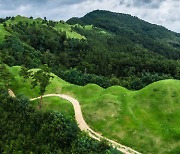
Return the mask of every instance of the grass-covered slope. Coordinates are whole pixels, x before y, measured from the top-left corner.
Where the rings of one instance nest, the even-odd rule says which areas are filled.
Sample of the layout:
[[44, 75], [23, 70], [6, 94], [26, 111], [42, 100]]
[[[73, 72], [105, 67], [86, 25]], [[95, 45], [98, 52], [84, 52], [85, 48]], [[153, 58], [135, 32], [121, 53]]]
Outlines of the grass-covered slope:
[[[78, 24], [73, 25], [69, 25], [69, 24], [61, 20], [62, 21], [51, 21], [54, 22], [53, 26], [55, 30], [62, 32], [65, 32], [68, 38], [72, 38], [81, 40], [82, 39], [86, 39], [86, 37], [76, 32], [73, 28], [76, 27], [81, 28], [88, 31], [93, 30], [93, 25], [90, 25], [82, 26]], [[45, 25], [46, 25], [46, 23], [43, 19], [39, 18], [37, 18], [35, 19], [22, 16], [19, 15], [15, 17], [6, 21], [5, 23], [8, 25], [15, 25], [19, 23], [20, 22], [24, 23], [33, 24], [33, 22], [34, 22], [40, 26]], [[106, 33], [106, 32], [101, 29], [101, 33]], [[3, 29], [3, 25], [1, 25], [2, 27]], [[1, 35], [1, 30], [0, 33]]]
[[[81, 104], [82, 109], [85, 119], [90, 126], [90, 127], [99, 132], [103, 135], [109, 138], [131, 147], [143, 153], [178, 153], [180, 144], [179, 140], [180, 138], [180, 125], [179, 121], [180, 117], [180, 80], [165, 80], [154, 83], [138, 91], [130, 91], [124, 88], [118, 86], [114, 86], [107, 89], [104, 89], [94, 84], [90, 84], [83, 87], [70, 84], [56, 77], [52, 81], [51, 85], [47, 89], [47, 93], [66, 93], [78, 99]], [[30, 97], [30, 98], [38, 96], [38, 88], [34, 90], [30, 88], [30, 82], [23, 82], [23, 79], [18, 76], [19, 67], [13, 67], [9, 69], [14, 74], [15, 78], [12, 88], [16, 94], [24, 94]]]
[[180, 87], [180, 81], [174, 80], [166, 80], [154, 83], [139, 91], [129, 91], [121, 87], [114, 86], [109, 88], [105, 90], [98, 87], [94, 85], [89, 85], [82, 88], [73, 88], [73, 86], [68, 87], [65, 91], [71, 91], [79, 99], [82, 104], [82, 108], [86, 121], [97, 131], [101, 132], [105, 136], [114, 139], [119, 142], [134, 148], [144, 153], [173, 153], [171, 152], [178, 153], [180, 144], [179, 140], [180, 136], [180, 123], [178, 122], [180, 117], [180, 93], [179, 95]]
[[[50, 112], [54, 111], [56, 112], [60, 112], [64, 114], [74, 118], [74, 110], [72, 104], [69, 104], [71, 103], [58, 97], [46, 97], [48, 98], [43, 98], [42, 111], [45, 112]], [[36, 101], [32, 101], [32, 107], [36, 108], [34, 109], [39, 109], [39, 100], [34, 100]]]
[[56, 24], [54, 28], [58, 31], [61, 31], [66, 32], [67, 37], [71, 38], [80, 39], [85, 39], [85, 37], [79, 34], [72, 29], [72, 26], [64, 22], [60, 22]]
[[[13, 25], [19, 23], [17, 22], [22, 22], [33, 23], [33, 19], [29, 19], [28, 17], [21, 16], [19, 15], [17, 16], [12, 19], [7, 20], [6, 23], [7, 25], [12, 24]], [[41, 21], [40, 19], [39, 21]]]
[[[76, 32], [71, 28], [72, 26], [63, 21], [59, 21], [61, 22], [53, 22], [55, 23], [54, 26], [55, 30], [59, 31], [66, 32], [67, 37], [70, 38], [81, 39], [85, 39], [85, 37], [81, 35]], [[45, 25], [46, 25], [46, 23], [43, 19], [39, 18], [35, 19], [32, 19], [22, 16], [19, 15], [17, 16], [12, 19], [7, 20], [6, 23], [7, 25], [11, 25], [9, 24], [14, 25], [19, 23], [19, 22], [31, 24], [34, 22], [40, 26]]]
[[103, 142], [99, 142], [91, 138], [86, 134], [81, 132], [76, 123], [72, 118], [65, 115], [60, 112], [41, 112], [44, 110], [34, 110], [31, 106], [31, 102], [23, 96], [18, 96], [15, 98], [9, 97], [7, 91], [0, 86], [0, 147], [0, 153], [3, 154], [16, 153], [20, 154], [25, 153], [30, 154], [34, 153], [51, 154], [49, 153], [58, 154], [82, 154], [86, 153], [95, 154], [119, 154], [119, 152], [114, 149]]

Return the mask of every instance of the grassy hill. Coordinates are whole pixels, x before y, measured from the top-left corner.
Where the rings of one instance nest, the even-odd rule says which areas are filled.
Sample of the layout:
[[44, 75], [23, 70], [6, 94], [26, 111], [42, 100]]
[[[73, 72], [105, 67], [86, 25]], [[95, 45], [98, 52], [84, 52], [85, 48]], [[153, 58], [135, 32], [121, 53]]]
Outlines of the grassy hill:
[[17, 15], [17, 16], [12, 19], [7, 20], [6, 23], [7, 25], [12, 24], [13, 25], [19, 23], [17, 22], [21, 22], [34, 23], [32, 22], [37, 21], [41, 22], [42, 20], [43, 19], [39, 18], [36, 20], [34, 20], [24, 16]]
[[67, 37], [72, 38], [81, 39], [85, 39], [85, 37], [76, 32], [72, 29], [72, 26], [62, 21], [62, 22], [57, 23], [54, 28], [58, 31], [61, 31], [66, 32]]
[[[46, 97], [48, 98], [43, 98], [42, 111], [43, 112], [51, 112], [55, 111], [56, 112], [60, 112], [66, 115], [74, 118], [74, 110], [72, 104], [69, 104], [71, 103], [58, 97], [48, 97], [50, 98]], [[39, 101], [40, 100], [36, 100], [32, 102], [32, 107], [33, 107], [38, 109]]]
[[[71, 25], [69, 25], [63, 21], [59, 22], [56, 22], [55, 26], [54, 27], [57, 31], [61, 31], [66, 32], [67, 37], [71, 38], [80, 39], [85, 39], [85, 37], [72, 30]], [[31, 23], [35, 22], [40, 25], [44, 24], [45, 26], [45, 23], [43, 23], [43, 19], [39, 18], [35, 19], [32, 19], [22, 16], [19, 15], [17, 16], [12, 19], [7, 20], [6, 23], [7, 25], [11, 24], [12, 25], [20, 23], [18, 22], [33, 24]]]
[[[86, 30], [92, 30], [93, 28], [93, 26], [91, 25], [82, 26], [78, 24], [72, 25], [70, 25], [65, 22], [61, 20], [62, 21], [57, 22], [55, 21], [54, 29], [58, 31], [65, 32], [68, 38], [82, 39], [86, 39], [86, 37], [81, 35], [82, 34], [80, 34], [73, 30], [74, 27], [82, 28]], [[45, 23], [43, 23], [43, 19], [39, 18], [33, 19], [34, 18], [30, 18], [23, 16], [18, 15], [18, 16], [15, 17], [10, 19], [5, 22], [8, 25], [15, 25], [19, 23], [19, 22], [33, 24], [33, 22], [35, 22], [40, 25], [45, 25]], [[4, 35], [8, 35], [7, 34], [7, 31], [4, 29], [3, 24], [2, 24], [0, 28], [1, 28], [0, 31], [1, 29], [0, 33], [2, 33], [2, 35], [1, 36], [3, 39]], [[102, 31], [102, 33], [105, 33], [105, 31]], [[0, 37], [0, 42], [1, 40], [1, 39]], [[3, 36], [3, 32], [4, 34]]]
[[[65, 93], [78, 99], [81, 104], [84, 117], [90, 127], [107, 137], [121, 143], [131, 147], [143, 153], [180, 153], [180, 141], [179, 143], [180, 135], [180, 125], [179, 121], [180, 117], [180, 108], [179, 104], [180, 96], [179, 92], [180, 90], [180, 80], [163, 80], [152, 84], [138, 91], [130, 91], [119, 86], [115, 86], [105, 89], [102, 88], [94, 84], [89, 84], [83, 87], [70, 84], [55, 76], [51, 84], [47, 89], [47, 93]], [[18, 74], [20, 67], [13, 67], [9, 70], [14, 74], [15, 78], [12, 88], [16, 94], [24, 94], [30, 98], [38, 96], [38, 87], [35, 90], [31, 89], [30, 82], [23, 82], [23, 79]], [[52, 103], [58, 104], [54, 97], [52, 100], [44, 100], [45, 104], [44, 110], [48, 109], [57, 111], [58, 107], [51, 107]], [[66, 103], [68, 108], [71, 106], [66, 102], [62, 102], [62, 108]], [[71, 109], [65, 109], [65, 111], [72, 113]], [[51, 103], [51, 106], [46, 104]]]

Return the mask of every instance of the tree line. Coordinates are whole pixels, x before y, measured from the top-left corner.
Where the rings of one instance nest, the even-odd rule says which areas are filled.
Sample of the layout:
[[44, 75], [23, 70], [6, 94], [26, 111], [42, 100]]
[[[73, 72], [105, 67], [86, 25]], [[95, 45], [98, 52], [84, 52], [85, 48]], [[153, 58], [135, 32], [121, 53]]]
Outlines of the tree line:
[[[89, 83], [94, 83], [106, 88], [113, 85], [120, 85], [130, 89], [140, 89], [153, 82], [164, 79], [180, 79], [180, 61], [178, 60], [169, 59], [157, 53], [151, 52], [148, 50], [137, 44], [135, 45], [125, 37], [121, 37], [110, 33], [101, 33], [102, 30], [94, 26], [91, 31], [84, 28], [74, 27], [74, 30], [87, 38], [84, 40], [68, 39], [65, 32], [59, 32], [54, 29], [55, 28], [47, 23], [52, 21], [45, 21], [46, 25], [35, 21], [32, 23], [24, 22], [20, 22], [16, 24], [5, 27], [12, 35], [6, 37], [4, 42], [0, 47], [0, 56], [3, 62], [11, 66], [18, 65], [24, 65], [29, 68], [36, 68], [46, 63], [50, 68], [52, 72], [69, 82], [80, 85], [85, 85]], [[169, 51], [168, 54], [172, 54]]]

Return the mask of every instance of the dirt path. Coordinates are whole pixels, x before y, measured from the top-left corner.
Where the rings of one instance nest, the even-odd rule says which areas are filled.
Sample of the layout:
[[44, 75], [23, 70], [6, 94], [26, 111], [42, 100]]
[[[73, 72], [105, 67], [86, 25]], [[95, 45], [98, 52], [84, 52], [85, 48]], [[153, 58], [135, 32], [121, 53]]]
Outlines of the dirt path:
[[[140, 153], [130, 148], [116, 142], [100, 135], [100, 134], [94, 131], [88, 126], [83, 117], [81, 109], [80, 104], [77, 100], [67, 95], [61, 94], [49, 94], [42, 96], [45, 97], [55, 97], [53, 96], [59, 97], [68, 101], [71, 103], [72, 103], [75, 113], [75, 118], [79, 127], [82, 130], [80, 131], [84, 131], [87, 132], [90, 136], [91, 137], [99, 141], [102, 139], [103, 139], [109, 142], [113, 147], [118, 148], [116, 149], [122, 152], [122, 153], [129, 154], [140, 154]], [[39, 97], [37, 98], [30, 99], [31, 101], [36, 100], [41, 98]]]
[[9, 96], [14, 97], [12, 98], [16, 97], [14, 93], [11, 89], [8, 89], [8, 92]]

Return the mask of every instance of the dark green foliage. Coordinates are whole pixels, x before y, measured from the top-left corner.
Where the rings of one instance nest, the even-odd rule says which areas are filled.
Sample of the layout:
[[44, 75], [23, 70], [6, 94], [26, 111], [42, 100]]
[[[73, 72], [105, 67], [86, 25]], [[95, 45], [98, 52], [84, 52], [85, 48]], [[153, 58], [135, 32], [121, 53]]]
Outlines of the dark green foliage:
[[82, 86], [87, 84], [90, 83], [94, 83], [104, 88], [106, 88], [110, 86], [111, 85], [112, 85], [109, 79], [105, 77], [101, 76], [98, 76], [94, 74], [85, 74], [81, 72], [76, 69], [71, 69], [66, 71], [61, 71], [57, 72], [56, 70], [57, 75], [67, 81], [74, 84], [78, 85], [82, 85]]
[[43, 65], [40, 70], [34, 71], [36, 72], [32, 71], [28, 71], [28, 69], [24, 67], [22, 67], [20, 73], [19, 71], [20, 77], [21, 75], [24, 79], [31, 78], [31, 82], [32, 88], [36, 88], [34, 87], [38, 86], [40, 87], [40, 91], [39, 94], [41, 95], [40, 104], [40, 109], [42, 105], [42, 94], [43, 96], [46, 91], [46, 87], [50, 84], [50, 80], [54, 77], [51, 75], [50, 74], [50, 70], [47, 65]]
[[12, 84], [11, 83], [14, 79], [14, 78], [7, 68], [5, 64], [1, 64], [0, 62], [0, 82], [5, 84], [2, 86], [5, 86], [6, 88], [10, 88], [8, 87]]
[[[0, 88], [0, 113], [1, 111], [0, 118], [0, 153], [12, 153], [16, 152], [17, 153], [82, 153], [82, 151], [86, 153], [90, 152], [93, 153], [105, 153], [106, 150], [110, 153], [117, 152], [106, 144], [98, 142], [81, 133], [76, 124], [74, 120], [71, 119], [60, 113], [52, 113], [36, 111], [30, 106], [30, 102], [23, 96], [18, 96], [18, 98], [13, 98], [9, 97], [7, 92]], [[84, 146], [79, 146], [83, 143]]]
[[15, 36], [11, 35], [12, 36], [6, 37], [6, 40], [0, 48], [0, 56], [3, 62], [10, 65], [10, 66], [19, 65], [25, 65], [27, 67], [37, 67], [41, 64], [40, 59], [41, 55], [40, 52], [31, 47], [26, 44], [23, 43], [20, 39]]
[[6, 19], [2, 18], [0, 18], [0, 23], [2, 23], [6, 21]]
[[47, 27], [46, 25], [42, 25], [40, 26], [36, 23], [26, 25], [25, 23], [18, 23], [18, 24], [12, 27], [11, 27], [13, 31], [19, 33], [20, 35], [20, 39], [26, 42], [31, 46], [37, 50], [43, 51], [50, 50], [50, 51], [55, 53], [61, 51], [65, 48], [64, 44], [63, 44], [66, 39], [66, 35], [63, 33], [59, 33], [51, 27]]
[[166, 29], [166, 28], [152, 24], [149, 23], [139, 19], [130, 15], [118, 13], [109, 12], [109, 11], [96, 10], [96, 11], [91, 12], [81, 18], [73, 18], [67, 21], [67, 23], [73, 24], [77, 24], [78, 23], [82, 25], [85, 25], [92, 24], [97, 27], [102, 28], [116, 35], [120, 36], [123, 40], [127, 40], [127, 44], [132, 45], [130, 44], [134, 45], [138, 44], [149, 50], [164, 56], [171, 59], [179, 59], [180, 57], [180, 46], [179, 48], [180, 42], [179, 44], [180, 38], [180, 34], [175, 33]]
[[31, 72], [27, 70], [29, 69], [24, 66], [22, 66], [21, 68], [21, 72], [20, 70], [19, 75], [23, 77], [25, 79], [27, 79], [31, 76]]
[[8, 17], [4, 18], [0, 18], [0, 23], [4, 23], [6, 21], [10, 19], [14, 19], [14, 17]]
[[45, 93], [46, 89], [46, 88], [50, 83], [51, 78], [52, 78], [54, 77], [50, 75], [50, 71], [47, 65], [43, 65], [40, 70], [39, 70], [36, 72], [32, 72], [30, 76], [32, 78], [32, 82], [31, 83], [33, 88], [37, 86], [38, 84], [40, 87], [40, 93], [38, 94], [43, 95]]
[[39, 94], [42, 95], [45, 93], [46, 89], [46, 87], [50, 84], [50, 80], [54, 77], [51, 75], [50, 74], [50, 70], [47, 65], [43, 65], [40, 70], [34, 71], [30, 71], [25, 67], [24, 66], [22, 67], [20, 73], [19, 71], [19, 75], [23, 77], [25, 79], [31, 78], [31, 82], [32, 88], [36, 88], [34, 87], [38, 86], [40, 87], [40, 91]]
[[104, 154], [104, 153], [108, 154], [109, 153], [117, 154], [121, 153], [117, 151], [112, 149], [109, 149], [106, 142], [102, 141], [101, 140], [100, 144], [97, 144], [91, 139], [86, 135], [80, 135], [78, 139], [73, 146], [72, 152], [75, 153], [82, 154], [86, 153], [91, 154], [93, 154], [95, 150], [98, 154]]
[[[91, 30], [88, 30], [84, 27], [74, 26], [73, 30], [86, 37], [86, 40], [68, 39], [65, 33], [56, 31], [53, 27], [56, 22], [43, 20], [43, 24], [35, 21], [31, 23], [22, 22], [12, 25], [8, 25], [6, 28], [12, 35], [8, 37], [0, 47], [0, 57], [3, 62], [11, 66], [16, 65], [23, 65], [29, 68], [37, 68], [43, 64], [47, 64], [53, 73], [69, 82], [80, 85], [85, 85], [89, 83], [95, 83], [105, 88], [115, 84], [123, 86], [129, 89], [139, 89], [153, 82], [163, 79], [170, 79], [168, 78], [180, 79], [179, 43], [178, 45], [179, 34], [173, 33], [162, 27], [152, 25], [132, 16], [101, 11], [95, 11], [82, 18], [75, 18], [67, 22], [72, 23], [79, 23], [81, 20], [81, 24], [94, 24]], [[176, 37], [177, 42], [173, 41]], [[136, 24], [132, 24], [133, 20]], [[164, 43], [165, 40], [168, 43]], [[168, 47], [166, 45], [169, 43]]]

